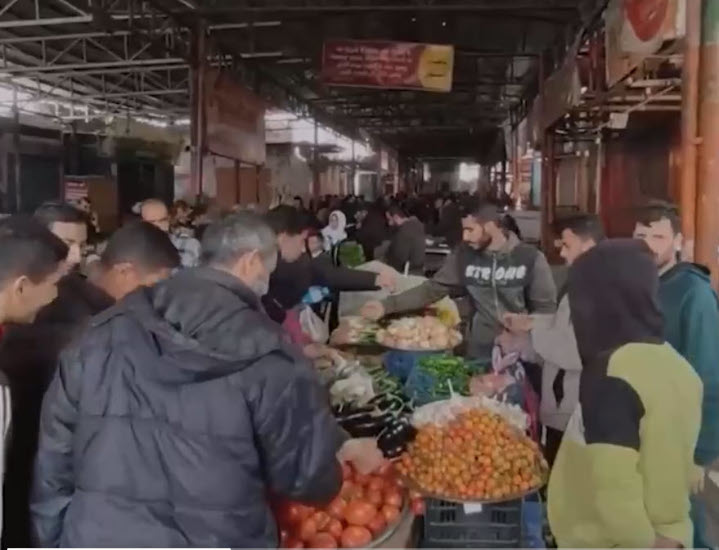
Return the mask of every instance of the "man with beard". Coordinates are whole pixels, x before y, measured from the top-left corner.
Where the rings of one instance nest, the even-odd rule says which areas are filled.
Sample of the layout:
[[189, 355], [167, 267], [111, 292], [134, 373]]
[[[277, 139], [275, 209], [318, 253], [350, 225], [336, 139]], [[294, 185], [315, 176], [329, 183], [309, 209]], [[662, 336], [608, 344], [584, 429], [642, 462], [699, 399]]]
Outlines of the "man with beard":
[[[8, 323], [21, 324], [32, 323], [38, 311], [53, 300], [57, 295], [57, 283], [65, 269], [64, 263], [69, 249], [64, 243], [35, 220], [23, 217], [12, 217], [0, 223], [0, 323], [4, 324]], [[0, 373], [0, 480], [11, 481], [11, 474], [7, 475], [8, 466], [5, 460], [8, 451], [6, 441], [14, 412], [10, 413], [16, 397], [5, 375]], [[2, 502], [6, 504], [5, 509], [13, 509], [24, 504], [11, 498], [4, 497], [0, 502], [0, 513], [3, 509]], [[0, 522], [0, 531], [13, 525]]]
[[[645, 241], [654, 254], [659, 273], [659, 303], [665, 319], [664, 334], [666, 339], [693, 367], [701, 379], [704, 386], [701, 429], [695, 455], [696, 464], [706, 468], [719, 458], [719, 304], [716, 293], [712, 288], [708, 269], [701, 265], [678, 261], [678, 254], [682, 247], [681, 224], [676, 206], [664, 203], [655, 203], [641, 209], [635, 228], [634, 237]], [[694, 546], [698, 548], [707, 547], [703, 504], [696, 497], [692, 502], [692, 516], [695, 526]]]
[[342, 486], [341, 460], [353, 462], [363, 473], [375, 466], [378, 450], [363, 440], [349, 440], [332, 416], [327, 393], [314, 371], [262, 310], [259, 297], [266, 292], [277, 260], [277, 237], [259, 215], [242, 211], [209, 226], [202, 241], [202, 267], [180, 271], [153, 287], [139, 289], [93, 319], [84, 335], [63, 352], [56, 375], [43, 403], [32, 507], [34, 533], [40, 547], [278, 547], [277, 525], [269, 504], [272, 496], [321, 504], [333, 499]]
[[140, 286], [151, 285], [164, 278], [179, 265], [179, 255], [166, 234], [152, 225], [142, 222], [135, 222], [121, 228], [112, 235], [97, 265], [96, 273], [89, 281], [77, 273], [66, 275], [60, 285], [69, 278], [74, 278], [73, 293], [59, 294], [57, 299], [39, 312], [34, 323], [29, 325], [10, 324], [0, 344], [0, 367], [10, 382], [13, 399], [13, 443], [7, 456], [4, 496], [13, 506], [4, 508], [3, 547], [27, 547], [31, 546], [29, 507], [30, 490], [32, 483], [32, 466], [37, 448], [41, 405], [43, 396], [55, 371], [60, 353], [81, 331], [91, 317], [110, 307], [113, 303]]
[[394, 231], [384, 256], [384, 261], [398, 272], [403, 273], [407, 270], [409, 274], [424, 275], [426, 241], [424, 224], [416, 217], [409, 214], [407, 208], [396, 201], [389, 208], [386, 213], [388, 224]]
[[142, 202], [140, 206], [140, 215], [143, 221], [150, 223], [168, 234], [170, 239], [180, 254], [181, 262], [182, 267], [188, 268], [197, 266], [200, 254], [200, 243], [193, 235], [191, 231], [186, 228], [178, 227], [175, 231], [171, 231], [171, 224], [170, 213], [164, 202], [158, 199], [151, 198]]
[[495, 206], [490, 204], [479, 205], [469, 204], [462, 219], [463, 233], [463, 244], [447, 257], [442, 267], [432, 279], [401, 294], [390, 296], [381, 302], [369, 302], [363, 307], [362, 314], [370, 319], [378, 319], [387, 314], [424, 308], [448, 295], [469, 294], [474, 311], [467, 348], [469, 356], [486, 361], [490, 359], [495, 339], [503, 330], [503, 319], [506, 313], [553, 313], [556, 308], [556, 290], [550, 268], [544, 255], [533, 246], [520, 242], [514, 234], [505, 232], [500, 225], [500, 214]]

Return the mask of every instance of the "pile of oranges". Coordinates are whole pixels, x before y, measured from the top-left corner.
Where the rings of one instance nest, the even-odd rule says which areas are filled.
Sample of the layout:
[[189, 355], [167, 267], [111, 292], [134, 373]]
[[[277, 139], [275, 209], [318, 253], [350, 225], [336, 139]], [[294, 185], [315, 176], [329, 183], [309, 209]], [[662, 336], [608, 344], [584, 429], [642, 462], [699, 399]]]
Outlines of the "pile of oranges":
[[547, 467], [536, 444], [498, 415], [482, 409], [464, 412], [445, 426], [428, 425], [420, 429], [414, 442], [410, 445], [397, 466], [398, 470], [423, 492], [450, 499], [483, 501], [509, 499], [540, 487], [545, 481]]

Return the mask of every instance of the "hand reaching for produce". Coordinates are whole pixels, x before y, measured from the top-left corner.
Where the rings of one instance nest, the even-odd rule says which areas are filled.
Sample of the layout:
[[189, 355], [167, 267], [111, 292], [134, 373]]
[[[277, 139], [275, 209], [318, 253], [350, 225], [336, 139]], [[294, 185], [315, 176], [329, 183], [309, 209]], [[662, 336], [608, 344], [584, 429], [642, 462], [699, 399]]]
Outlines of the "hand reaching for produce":
[[397, 280], [397, 276], [395, 272], [391, 270], [387, 269], [383, 269], [378, 273], [375, 281], [376, 285], [382, 288], [390, 291], [394, 291], [396, 286]]
[[497, 337], [496, 343], [501, 349], [504, 355], [515, 353], [526, 356], [531, 346], [531, 342], [528, 333], [524, 332], [517, 333], [513, 332], [505, 331]]
[[373, 438], [357, 438], [346, 441], [336, 456], [341, 463], [349, 463], [361, 474], [366, 475], [378, 470], [387, 462], [377, 445], [377, 441]]
[[527, 314], [522, 314], [506, 313], [503, 317], [503, 324], [510, 332], [528, 332], [532, 330], [533, 326], [533, 320], [531, 316]]
[[364, 318], [371, 320], [376, 321], [382, 318], [385, 314], [384, 307], [380, 301], [369, 301], [361, 308], [360, 313]]

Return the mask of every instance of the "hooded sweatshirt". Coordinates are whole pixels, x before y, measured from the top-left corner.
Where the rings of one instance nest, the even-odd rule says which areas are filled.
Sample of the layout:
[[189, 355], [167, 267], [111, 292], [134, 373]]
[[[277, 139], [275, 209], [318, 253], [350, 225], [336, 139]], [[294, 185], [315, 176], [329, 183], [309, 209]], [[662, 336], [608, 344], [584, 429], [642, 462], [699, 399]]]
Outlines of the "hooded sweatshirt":
[[388, 248], [385, 255], [385, 262], [399, 272], [404, 273], [407, 264], [409, 274], [418, 275], [424, 275], [425, 255], [426, 246], [424, 225], [420, 220], [413, 216], [406, 220], [402, 225], [397, 228], [392, 237]]
[[659, 296], [660, 306], [665, 318], [665, 336], [667, 341], [692, 365], [702, 381], [704, 390], [702, 417], [702, 425], [695, 455], [696, 463], [704, 466], [710, 464], [719, 457], [719, 306], [716, 293], [712, 289], [708, 270], [702, 266], [684, 262], [678, 264], [660, 277]]
[[224, 272], [203, 268], [185, 270], [151, 288], [142, 288], [92, 320], [89, 330], [61, 356], [58, 372], [44, 399], [31, 511], [38, 546], [46, 547], [278, 547], [277, 524], [267, 501], [270, 495], [323, 504], [341, 488], [341, 470], [335, 455], [346, 437], [332, 416], [327, 393], [313, 370], [286, 341], [281, 329], [264, 314], [256, 296], [236, 278]]
[[447, 257], [442, 267], [431, 280], [403, 293], [388, 297], [383, 303], [386, 313], [392, 313], [420, 309], [437, 301], [448, 295], [470, 295], [474, 313], [471, 324], [468, 346], [468, 355], [479, 360], [491, 360], [491, 353], [494, 341], [503, 328], [502, 319], [505, 313], [554, 313], [556, 306], [556, 289], [548, 263], [543, 254], [533, 246], [521, 242], [513, 233], [509, 233], [506, 243], [498, 250], [476, 250], [465, 244], [461, 245]]
[[657, 534], [672, 539], [686, 547], [692, 546], [692, 525], [689, 514], [690, 485], [695, 471], [693, 457], [700, 424], [702, 391], [701, 382], [691, 367], [663, 338], [663, 321], [657, 300], [658, 278], [651, 253], [643, 242], [627, 239], [602, 242], [577, 260], [569, 272], [569, 304], [582, 365], [579, 405], [569, 421], [550, 479], [548, 501], [550, 525], [560, 547], [648, 548], [652, 546]]

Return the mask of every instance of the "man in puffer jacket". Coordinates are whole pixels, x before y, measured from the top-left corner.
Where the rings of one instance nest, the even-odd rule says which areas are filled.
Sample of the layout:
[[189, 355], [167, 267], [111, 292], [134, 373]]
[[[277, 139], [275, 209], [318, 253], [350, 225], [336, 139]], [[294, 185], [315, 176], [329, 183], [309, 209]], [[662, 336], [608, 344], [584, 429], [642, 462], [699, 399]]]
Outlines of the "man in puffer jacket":
[[48, 547], [277, 547], [278, 535], [268, 499], [277, 496], [311, 502], [327, 502], [340, 490], [342, 475], [337, 457], [347, 438], [332, 417], [325, 390], [314, 373], [261, 308], [259, 297], [266, 292], [277, 255], [276, 236], [259, 216], [248, 212], [235, 214], [208, 228], [203, 239], [202, 268], [185, 270], [151, 288], [142, 288], [92, 320], [88, 332], [61, 356], [58, 372], [44, 400], [32, 508], [37, 545]]

